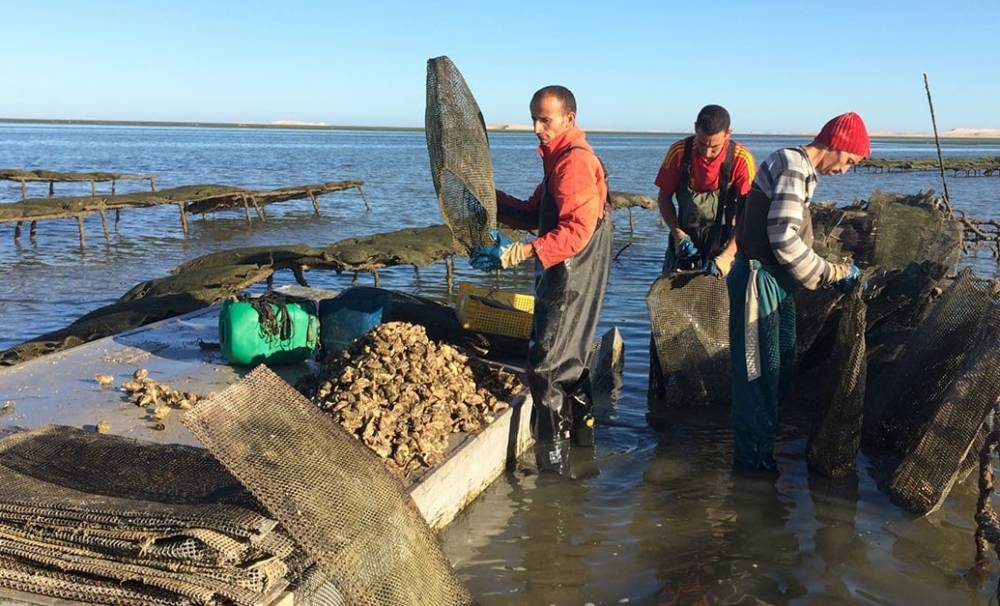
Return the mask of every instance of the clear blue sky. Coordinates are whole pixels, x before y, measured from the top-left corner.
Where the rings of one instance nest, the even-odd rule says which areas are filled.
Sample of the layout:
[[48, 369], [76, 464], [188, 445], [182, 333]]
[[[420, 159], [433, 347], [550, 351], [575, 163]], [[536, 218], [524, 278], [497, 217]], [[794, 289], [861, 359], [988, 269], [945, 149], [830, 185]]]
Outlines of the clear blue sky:
[[1000, 128], [1000, 48], [996, 43], [1000, 12], [999, 1], [905, 2], [593, 2], [339, 2], [43, 1], [0, 1], [5, 20], [0, 38], [0, 117], [271, 122], [275, 120], [318, 121], [332, 124], [422, 126], [426, 58], [447, 53], [463, 72], [489, 123], [528, 123], [527, 100], [538, 86], [557, 82], [571, 87], [579, 100], [581, 125], [593, 128], [688, 130], [701, 105], [719, 102], [731, 111], [736, 131], [815, 131], [830, 116], [850, 109], [861, 113], [872, 130], [930, 130], [921, 73], [928, 71], [941, 130], [957, 127]]

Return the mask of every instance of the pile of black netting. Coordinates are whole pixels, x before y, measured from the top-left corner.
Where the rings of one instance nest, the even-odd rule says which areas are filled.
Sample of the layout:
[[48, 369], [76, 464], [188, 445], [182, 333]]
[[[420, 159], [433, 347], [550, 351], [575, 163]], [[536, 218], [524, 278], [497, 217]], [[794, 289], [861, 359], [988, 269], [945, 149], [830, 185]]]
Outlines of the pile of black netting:
[[[963, 248], [963, 225], [932, 195], [900, 196], [875, 191], [868, 201], [840, 208], [825, 204], [814, 208], [815, 250], [833, 262], [853, 261], [864, 269], [868, 287], [846, 295], [830, 289], [796, 292], [799, 374], [785, 408], [807, 422], [807, 459], [812, 472], [834, 477], [853, 474], [859, 448], [875, 452], [881, 484], [900, 505], [922, 514], [938, 508], [954, 485], [972, 470], [985, 433], [983, 425], [1000, 398], [1000, 290], [997, 282], [958, 268]], [[666, 418], [670, 411], [693, 406], [729, 406], [728, 300], [724, 283], [710, 277], [682, 275], [660, 277], [647, 296], [652, 328], [649, 408], [651, 419]]]

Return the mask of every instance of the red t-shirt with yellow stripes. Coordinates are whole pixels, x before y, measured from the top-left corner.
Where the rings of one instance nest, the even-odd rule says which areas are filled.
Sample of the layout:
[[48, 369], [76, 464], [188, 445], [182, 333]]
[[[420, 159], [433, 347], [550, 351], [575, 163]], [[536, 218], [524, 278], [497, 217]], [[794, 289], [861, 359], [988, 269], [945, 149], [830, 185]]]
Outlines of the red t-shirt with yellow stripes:
[[[702, 193], [717, 190], [719, 186], [719, 177], [722, 165], [728, 152], [728, 145], [735, 145], [731, 184], [737, 187], [740, 195], [745, 195], [749, 192], [755, 176], [755, 161], [750, 151], [735, 141], [729, 139], [720, 154], [709, 161], [693, 147], [692, 151], [690, 187], [695, 192]], [[674, 194], [679, 188], [685, 144], [685, 139], [681, 139], [670, 147], [655, 179], [655, 184], [666, 193]]]

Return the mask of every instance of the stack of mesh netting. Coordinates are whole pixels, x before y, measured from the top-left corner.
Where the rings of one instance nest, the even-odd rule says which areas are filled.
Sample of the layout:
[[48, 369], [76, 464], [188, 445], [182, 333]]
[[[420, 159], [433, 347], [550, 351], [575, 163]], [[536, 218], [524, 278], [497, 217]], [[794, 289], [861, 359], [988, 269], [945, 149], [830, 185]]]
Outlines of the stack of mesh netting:
[[[838, 209], [820, 205], [813, 214], [817, 237], [815, 249], [836, 262], [849, 256], [876, 274], [867, 293], [843, 297], [829, 289], [796, 292], [798, 344], [803, 366], [787, 406], [817, 416], [807, 453], [812, 470], [834, 476], [852, 473], [860, 440], [877, 449], [884, 476], [893, 472], [890, 490], [897, 501], [913, 511], [927, 512], [938, 506], [975, 459], [969, 455], [983, 435], [982, 423], [1000, 398], [1000, 339], [997, 282], [979, 279], [967, 270], [952, 280], [943, 277], [956, 263], [962, 247], [961, 223], [946, 215], [932, 195], [904, 196], [874, 192], [867, 204]], [[655, 346], [651, 360], [650, 412], [693, 403], [729, 404], [727, 306], [724, 284], [711, 278], [676, 275], [659, 278], [647, 297]], [[652, 380], [660, 369], [660, 381]]]
[[0, 602], [7, 590], [87, 603], [114, 604], [157, 604], [268, 605], [287, 590], [293, 592], [295, 603], [329, 606], [423, 605], [445, 606], [470, 604], [471, 598], [457, 580], [437, 540], [401, 484], [376, 455], [263, 365], [241, 382], [200, 403], [183, 420], [209, 449], [153, 444], [53, 425], [0, 440]]
[[187, 413], [182, 421], [231, 472], [259, 499], [295, 540], [317, 562], [307, 599], [319, 603], [362, 605], [412, 605], [445, 606], [471, 603], [470, 597], [453, 574], [439, 543], [398, 481], [374, 453], [267, 368], [261, 365], [243, 380]]
[[428, 60], [427, 72], [425, 128], [432, 175], [441, 212], [455, 239], [468, 248], [488, 243], [490, 229], [496, 227], [496, 197], [490, 152], [483, 117], [475, 100], [458, 69], [449, 58], [443, 56]]
[[234, 478], [203, 450], [184, 446], [150, 444], [58, 426], [48, 426], [29, 433], [17, 434], [0, 441], [0, 588], [89, 603], [138, 604], [267, 604], [304, 570], [309, 560]]

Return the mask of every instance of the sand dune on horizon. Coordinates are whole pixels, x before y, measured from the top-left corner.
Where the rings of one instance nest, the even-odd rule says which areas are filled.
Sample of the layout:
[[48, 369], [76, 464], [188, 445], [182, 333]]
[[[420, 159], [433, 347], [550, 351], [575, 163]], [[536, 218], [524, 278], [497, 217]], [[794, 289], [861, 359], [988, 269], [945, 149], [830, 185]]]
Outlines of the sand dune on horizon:
[[[988, 128], [955, 128], [939, 132], [940, 138], [979, 138], [1000, 139], [1000, 129]], [[871, 131], [871, 136], [878, 137], [923, 138], [933, 138], [933, 132], [927, 131]], [[533, 130], [531, 125], [514, 123], [487, 124], [486, 129], [492, 132], [529, 132]], [[749, 131], [751, 132], [734, 133], [734, 136], [747, 135], [782, 136], [812, 136], [813, 133], [797, 132], [775, 132]], [[678, 134], [672, 131], [644, 130], [626, 130], [591, 128], [584, 128], [584, 130], [597, 133], [604, 132], [630, 132], [646, 134]]]

